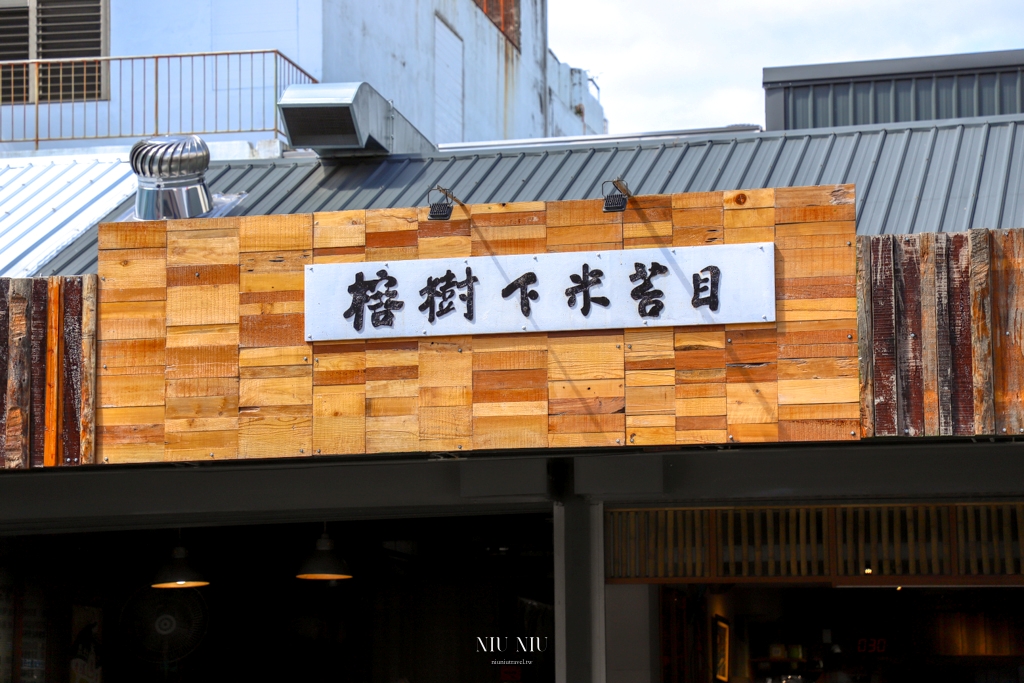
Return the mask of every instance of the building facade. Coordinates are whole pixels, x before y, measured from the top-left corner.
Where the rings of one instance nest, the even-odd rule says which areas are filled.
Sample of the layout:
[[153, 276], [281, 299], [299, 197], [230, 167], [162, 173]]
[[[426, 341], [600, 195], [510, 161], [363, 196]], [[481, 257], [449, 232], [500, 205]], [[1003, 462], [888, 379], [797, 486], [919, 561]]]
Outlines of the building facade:
[[369, 3], [324, 0], [257, 3], [198, 1], [172, 8], [156, 2], [26, 0], [0, 9], [9, 28], [0, 47], [7, 60], [78, 59], [79, 63], [45, 63], [37, 75], [38, 65], [5, 65], [7, 122], [0, 122], [0, 141], [81, 147], [83, 139], [107, 140], [159, 133], [200, 133], [253, 141], [279, 132], [273, 106], [287, 84], [306, 82], [369, 82], [434, 143], [596, 134], [607, 132], [602, 107], [586, 72], [560, 63], [548, 47], [546, 4], [541, 0], [463, 0]]
[[[297, 675], [313, 680], [682, 682], [968, 680], [1019, 681], [1024, 665], [1024, 627], [1019, 618], [1024, 508], [1019, 448], [1022, 341], [1018, 312], [1024, 230], [1024, 117], [1014, 113], [777, 131], [738, 129], [446, 147], [428, 154], [310, 156], [211, 163], [205, 179], [215, 196], [236, 198], [224, 215], [136, 222], [121, 185], [83, 197], [84, 209], [107, 216], [46, 253], [31, 236], [37, 222], [56, 234], [41, 197], [73, 168], [10, 165], [12, 203], [26, 207], [5, 226], [25, 268], [0, 287], [7, 390], [2, 411], [6, 473], [0, 480], [0, 637], [0, 671], [11, 680], [70, 680], [72, 671], [97, 675], [96, 643], [103, 642], [103, 679], [209, 680], [239, 672], [258, 680]], [[176, 545], [208, 586], [175, 590], [149, 588]], [[348, 565], [316, 582], [295, 578], [325, 530]], [[128, 164], [112, 160], [90, 172], [120, 179]], [[390, 335], [400, 318], [420, 324], [413, 337]], [[564, 313], [554, 326], [540, 319], [549, 306]], [[745, 306], [737, 306], [736, 292], [768, 299]], [[444, 210], [437, 185], [457, 198]], [[623, 180], [629, 196], [616, 196], [611, 180]]]

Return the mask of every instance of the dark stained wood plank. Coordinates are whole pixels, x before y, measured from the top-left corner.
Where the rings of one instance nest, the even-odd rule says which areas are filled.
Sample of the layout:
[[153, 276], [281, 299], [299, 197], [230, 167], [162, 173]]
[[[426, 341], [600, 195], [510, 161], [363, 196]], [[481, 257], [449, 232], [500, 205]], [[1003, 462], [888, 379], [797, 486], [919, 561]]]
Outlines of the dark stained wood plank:
[[994, 366], [994, 408], [997, 434], [1024, 434], [1024, 321], [1020, 316], [1020, 311], [1024, 310], [1024, 230], [999, 230], [992, 232], [991, 241], [992, 331]]
[[935, 233], [922, 233], [920, 237], [921, 251], [920, 265], [921, 295], [922, 370], [923, 374], [925, 436], [935, 436], [939, 434], [937, 350], [936, 303]]
[[[8, 341], [9, 315], [9, 296], [10, 278], [0, 278], [0, 388], [6, 387], [8, 380], [8, 360], [9, 356]], [[6, 443], [6, 429], [7, 395], [6, 391], [0, 389], [0, 452], [4, 451]]]
[[9, 469], [27, 468], [29, 464], [31, 361], [31, 308], [32, 280], [27, 278], [10, 279], [8, 299], [8, 324], [7, 339], [8, 355], [5, 412], [4, 468]]
[[[97, 307], [97, 275], [82, 275], [82, 310], [81, 379], [81, 403], [79, 424], [80, 428], [81, 456], [80, 464], [93, 464], [95, 460], [95, 419]], [[236, 357], [237, 349], [232, 347]]]
[[953, 418], [952, 401], [953, 381], [952, 354], [950, 322], [949, 285], [949, 259], [950, 245], [949, 234], [939, 232], [935, 237], [935, 302], [937, 397], [938, 434], [945, 436], [953, 434]]
[[64, 358], [61, 382], [60, 399], [62, 404], [61, 439], [59, 451], [59, 464], [63, 466], [73, 466], [81, 463], [81, 427], [80, 423], [81, 409], [81, 383], [82, 379], [81, 360], [82, 331], [81, 327], [82, 309], [82, 276], [64, 277], [62, 298], [63, 308], [62, 314]]
[[876, 436], [896, 436], [898, 432], [898, 410], [896, 336], [894, 274], [894, 240], [890, 234], [872, 238], [871, 246], [872, 334], [874, 422]]
[[951, 399], [954, 435], [967, 436], [974, 434], [974, 397], [971, 335], [972, 331], [971, 313], [970, 250], [967, 232], [950, 235], [949, 266], [949, 323], [952, 363], [952, 384]]
[[31, 421], [30, 467], [44, 467], [45, 430], [46, 361], [48, 309], [48, 282], [46, 278], [34, 278], [32, 292], [31, 333]]
[[896, 297], [897, 321], [897, 381], [899, 393], [898, 422], [898, 433], [907, 436], [922, 436], [924, 432], [924, 423], [921, 316], [920, 239], [915, 235], [896, 237], [895, 244], [897, 258]]
[[991, 331], [992, 323], [990, 257], [991, 252], [989, 231], [984, 229], [970, 230], [968, 234], [970, 253], [970, 287], [971, 301], [974, 413], [974, 433], [979, 434], [992, 434], [996, 432], [994, 404], [993, 364]]
[[58, 462], [61, 405], [59, 392], [62, 374], [63, 354], [63, 337], [62, 324], [63, 316], [62, 299], [63, 277], [54, 276], [47, 279], [47, 326], [46, 349], [46, 366], [44, 456], [44, 466], [49, 467], [56, 466]]

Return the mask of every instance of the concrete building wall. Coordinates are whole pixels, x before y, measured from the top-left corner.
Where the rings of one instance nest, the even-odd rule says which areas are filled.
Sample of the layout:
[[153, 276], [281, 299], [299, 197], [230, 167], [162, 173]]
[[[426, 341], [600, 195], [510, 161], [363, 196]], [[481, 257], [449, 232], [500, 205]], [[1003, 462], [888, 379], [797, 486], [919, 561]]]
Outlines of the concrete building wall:
[[[366, 81], [394, 103], [407, 118], [435, 143], [535, 137], [604, 132], [603, 110], [587, 88], [586, 72], [561, 64], [547, 48], [547, 0], [521, 0], [519, 46], [514, 46], [472, 0], [181, 0], [175, 4], [153, 0], [110, 0], [110, 53], [115, 56], [262, 49], [278, 49], [321, 82]], [[460, 87], [435, 71], [437, 23], [440, 19], [463, 42], [462, 139], [437, 139], [438, 131], [446, 138], [453, 136], [451, 125], [434, 125], [439, 100], [450, 110]]]

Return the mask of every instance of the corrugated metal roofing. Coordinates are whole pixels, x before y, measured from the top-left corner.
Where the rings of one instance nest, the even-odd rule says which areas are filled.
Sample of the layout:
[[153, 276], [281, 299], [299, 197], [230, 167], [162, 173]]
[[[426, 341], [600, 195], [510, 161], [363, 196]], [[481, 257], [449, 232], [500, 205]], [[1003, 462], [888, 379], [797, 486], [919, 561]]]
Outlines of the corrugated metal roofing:
[[18, 277], [33, 274], [135, 192], [136, 180], [127, 164], [115, 155], [99, 155], [92, 157], [41, 157], [0, 160], [0, 275]]
[[[622, 175], [636, 195], [840, 183], [856, 184], [859, 234], [959, 231], [975, 227], [1000, 228], [1024, 226], [1024, 114], [984, 118], [776, 132], [730, 132], [574, 142], [469, 147], [463, 146], [428, 157], [324, 161], [308, 158], [212, 164], [208, 179], [214, 193], [248, 193], [232, 214], [257, 215], [425, 205], [427, 189], [441, 183], [466, 203], [600, 198], [602, 181]], [[80, 271], [89, 257], [95, 270], [95, 236], [85, 235], [64, 257], [56, 260], [40, 273]]]

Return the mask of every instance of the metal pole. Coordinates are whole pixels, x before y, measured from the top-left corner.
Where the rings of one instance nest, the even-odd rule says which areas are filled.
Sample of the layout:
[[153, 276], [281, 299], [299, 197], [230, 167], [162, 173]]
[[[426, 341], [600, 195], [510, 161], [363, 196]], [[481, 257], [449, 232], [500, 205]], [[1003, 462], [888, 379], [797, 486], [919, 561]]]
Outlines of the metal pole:
[[159, 135], [159, 57], [157, 57], [154, 62], [154, 91], [155, 95], [154, 110], [154, 120], [155, 124], [154, 131], [154, 135]]

